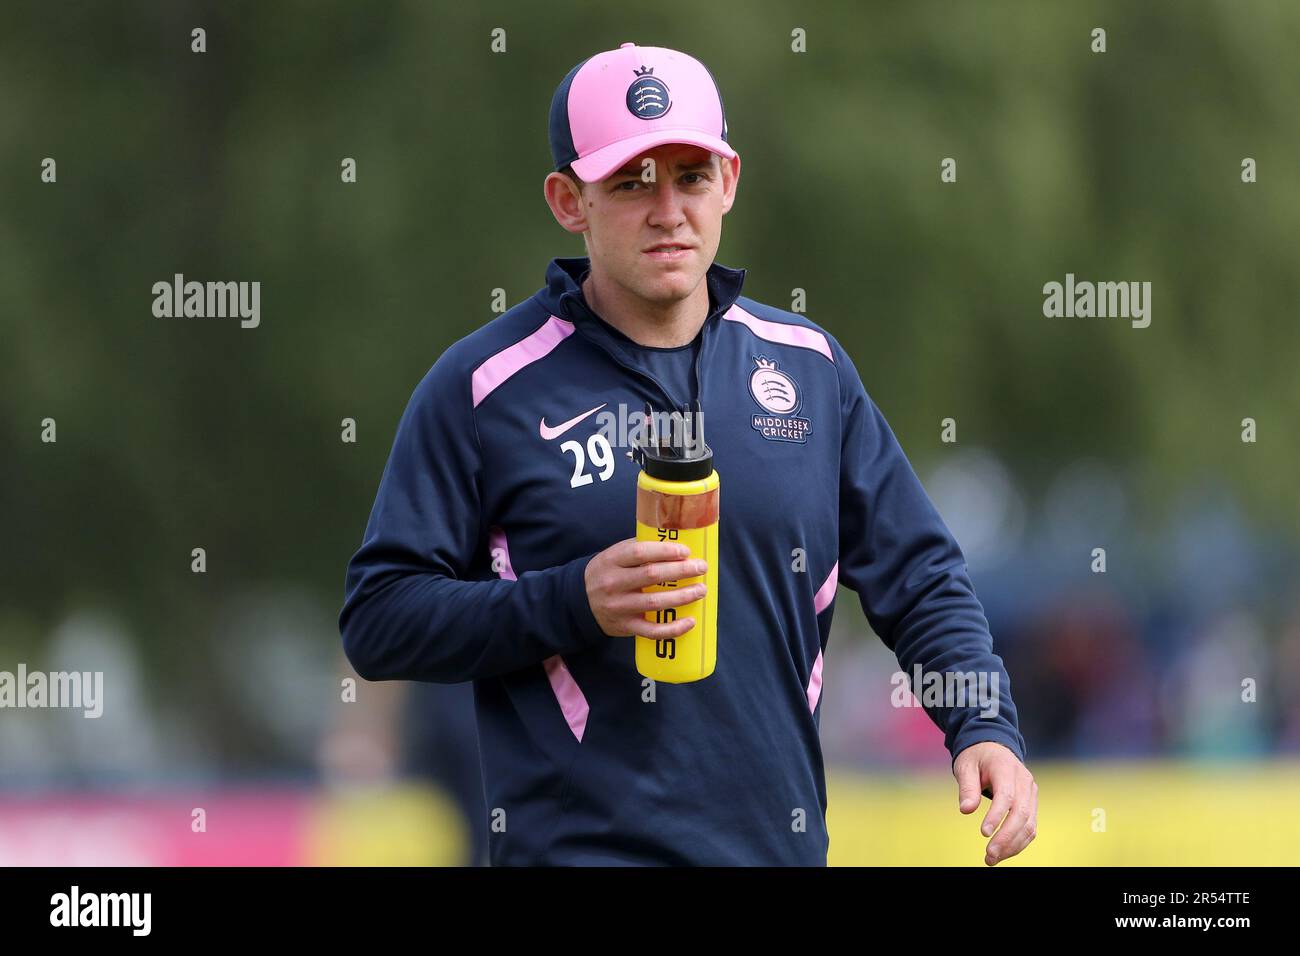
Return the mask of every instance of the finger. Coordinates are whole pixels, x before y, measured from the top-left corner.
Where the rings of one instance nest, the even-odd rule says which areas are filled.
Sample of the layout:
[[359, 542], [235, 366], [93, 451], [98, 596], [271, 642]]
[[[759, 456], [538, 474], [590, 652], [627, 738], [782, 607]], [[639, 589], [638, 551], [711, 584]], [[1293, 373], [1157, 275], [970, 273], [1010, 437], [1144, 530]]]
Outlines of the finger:
[[705, 584], [699, 583], [688, 586], [658, 591], [637, 592], [626, 606], [620, 606], [620, 610], [630, 610], [642, 612], [655, 611], [667, 608], [687, 605], [703, 598], [707, 589]]
[[695, 626], [695, 619], [690, 616], [663, 623], [656, 623], [647, 621], [642, 618], [630, 618], [626, 625], [626, 633], [635, 635], [639, 637], [656, 640], [679, 637]]
[[1016, 797], [1016, 777], [1014, 764], [998, 759], [989, 770], [990, 786], [993, 796], [990, 807], [981, 825], [981, 833], [987, 837], [992, 835], [1013, 805]]
[[[991, 866], [1017, 855], [1036, 837], [1036, 815], [1031, 812], [1029, 818], [1016, 834], [1010, 838], [1004, 849], [986, 851], [985, 863]], [[1008, 822], [999, 833], [999, 838], [1003, 832], [1007, 832], [1012, 822], [1008, 817]]]
[[625, 539], [625, 546], [616, 550], [613, 555], [618, 566], [632, 568], [653, 561], [669, 561], [689, 556], [689, 548], [682, 543], [666, 541], [662, 542]]
[[[661, 608], [651, 608], [636, 615], [637, 619], [652, 625], [676, 625], [685, 620], [695, 620], [677, 611], [678, 606], [691, 604], [703, 597], [703, 585], [699, 585], [700, 591], [699, 596], [695, 594], [694, 587], [662, 592], [650, 592], [636, 597], [637, 607], [643, 607], [646, 600], [665, 605]], [[671, 636], [678, 636], [689, 630], [693, 624], [687, 624]], [[643, 636], [651, 636], [643, 631], [635, 631]]]
[[990, 840], [987, 850], [987, 856], [995, 862], [1008, 858], [1018, 852], [1024, 845], [1021, 839], [1028, 824], [1035, 819], [1036, 802], [1032, 788], [1032, 779], [1026, 773], [1018, 780], [1016, 790], [1017, 796], [1012, 809], [994, 837]]
[[[677, 588], [649, 591], [636, 591], [612, 595], [606, 603], [606, 614], [624, 619], [631, 617], [642, 619], [649, 613], [668, 620], [672, 615], [662, 613], [669, 609], [682, 607], [701, 600], [707, 590], [704, 583]], [[655, 616], [645, 618], [655, 622]]]
[[697, 577], [703, 573], [707, 566], [704, 561], [696, 559], [679, 561], [650, 563], [620, 573], [624, 591], [639, 591], [643, 588], [669, 581], [679, 582], [687, 578]]
[[977, 761], [968, 760], [959, 763], [955, 770], [959, 793], [959, 811], [965, 814], [970, 813], [977, 809], [980, 803], [980, 789], [979, 770]]
[[1031, 781], [1029, 789], [1031, 794], [1031, 810], [1029, 818], [1011, 846], [1002, 857], [1006, 858], [1018, 854], [1036, 837], [1037, 827], [1037, 783]]
[[999, 862], [1019, 854], [1036, 837], [1036, 814], [1031, 812], [1029, 818], [1004, 852], [1000, 853], [994, 862]]

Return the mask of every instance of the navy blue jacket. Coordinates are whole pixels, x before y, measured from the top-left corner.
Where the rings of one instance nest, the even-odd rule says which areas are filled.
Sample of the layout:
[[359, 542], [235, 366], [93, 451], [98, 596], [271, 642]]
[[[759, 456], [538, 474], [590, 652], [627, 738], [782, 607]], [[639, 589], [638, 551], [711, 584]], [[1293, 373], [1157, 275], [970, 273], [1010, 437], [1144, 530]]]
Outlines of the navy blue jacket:
[[720, 479], [718, 666], [703, 682], [650, 685], [634, 668], [634, 638], [604, 635], [586, 597], [584, 571], [592, 555], [635, 533], [636, 466], [624, 445], [604, 453], [621, 402], [629, 414], [673, 402], [586, 304], [579, 283], [590, 262], [579, 257], [552, 260], [545, 288], [446, 349], [415, 389], [400, 422], [362, 543], [348, 565], [340, 628], [347, 657], [365, 680], [474, 681], [492, 864], [825, 864], [828, 844], [819, 701], [837, 583], [856, 591], [869, 621], [906, 671], [996, 672], [1001, 700], [996, 717], [981, 717], [979, 706], [927, 706], [952, 756], [978, 741], [997, 741], [1025, 758], [1008, 678], [956, 544], [838, 340], [810, 320], [739, 296], [745, 273], [714, 263], [707, 273], [712, 308], [703, 328], [696, 373], [708, 440]]

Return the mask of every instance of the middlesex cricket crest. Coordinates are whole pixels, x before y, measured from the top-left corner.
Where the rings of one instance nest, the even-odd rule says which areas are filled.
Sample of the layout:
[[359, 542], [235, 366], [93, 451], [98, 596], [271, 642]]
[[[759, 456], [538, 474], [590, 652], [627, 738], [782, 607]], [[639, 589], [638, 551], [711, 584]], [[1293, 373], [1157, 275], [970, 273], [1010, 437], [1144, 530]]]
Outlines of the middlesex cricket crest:
[[653, 76], [654, 68], [643, 66], [634, 72], [636, 78], [626, 90], [626, 106], [631, 113], [638, 118], [646, 120], [658, 119], [666, 114], [672, 106], [669, 90], [663, 81]]
[[798, 385], [788, 373], [780, 370], [776, 362], [765, 357], [754, 357], [756, 366], [749, 379], [749, 387], [752, 398], [768, 414], [755, 414], [752, 418], [752, 427], [766, 439], [800, 443], [804, 443], [811, 432], [811, 423], [809, 419], [796, 417], [795, 413], [800, 409], [802, 399]]

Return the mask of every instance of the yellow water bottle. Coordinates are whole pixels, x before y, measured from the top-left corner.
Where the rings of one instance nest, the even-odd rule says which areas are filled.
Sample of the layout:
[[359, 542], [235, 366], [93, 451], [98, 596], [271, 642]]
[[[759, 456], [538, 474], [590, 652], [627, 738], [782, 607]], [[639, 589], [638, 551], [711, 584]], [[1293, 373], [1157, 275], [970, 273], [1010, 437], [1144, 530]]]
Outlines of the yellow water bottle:
[[646, 406], [648, 441], [635, 444], [634, 459], [642, 466], [637, 487], [636, 532], [637, 540], [672, 541], [689, 546], [690, 558], [706, 561], [705, 574], [643, 587], [644, 592], [674, 590], [703, 581], [707, 588], [704, 597], [688, 604], [645, 612], [646, 620], [662, 624], [688, 616], [696, 621], [690, 630], [677, 637], [658, 640], [635, 635], [637, 672], [656, 681], [683, 683], [706, 679], [715, 669], [717, 652], [719, 477], [713, 466], [713, 453], [704, 442], [702, 413], [697, 400], [695, 410], [664, 416], [672, 421], [667, 442], [660, 439], [659, 418]]

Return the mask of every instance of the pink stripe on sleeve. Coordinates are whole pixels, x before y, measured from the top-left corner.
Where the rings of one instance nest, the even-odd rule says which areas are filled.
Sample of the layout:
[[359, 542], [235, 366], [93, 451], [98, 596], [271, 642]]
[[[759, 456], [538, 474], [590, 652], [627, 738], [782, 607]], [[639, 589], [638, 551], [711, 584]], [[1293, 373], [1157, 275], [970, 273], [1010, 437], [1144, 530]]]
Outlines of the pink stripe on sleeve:
[[827, 337], [820, 331], [792, 324], [775, 322], [758, 318], [737, 305], [733, 305], [724, 316], [725, 319], [738, 322], [746, 326], [757, 336], [769, 341], [811, 349], [820, 353], [833, 362], [834, 358]]
[[494, 390], [526, 366], [544, 357], [575, 331], [572, 323], [552, 315], [546, 322], [530, 335], [490, 357], [478, 366], [472, 374], [472, 389], [473, 403], [476, 407]]

